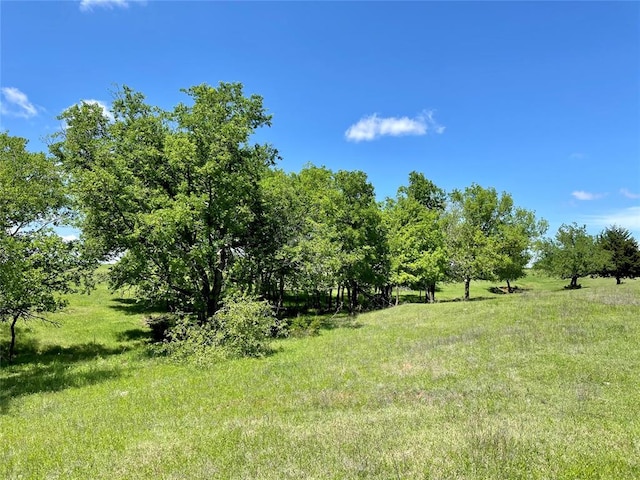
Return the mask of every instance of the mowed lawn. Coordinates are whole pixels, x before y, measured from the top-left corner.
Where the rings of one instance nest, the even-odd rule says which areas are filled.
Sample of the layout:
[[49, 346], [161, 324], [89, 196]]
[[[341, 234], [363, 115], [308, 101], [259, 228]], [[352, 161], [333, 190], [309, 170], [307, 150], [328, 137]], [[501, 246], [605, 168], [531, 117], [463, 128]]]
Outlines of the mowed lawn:
[[[516, 283], [525, 292], [500, 296], [489, 292], [490, 283], [472, 282], [470, 302], [453, 301], [462, 294], [462, 285], [445, 285], [436, 305], [407, 304], [358, 316], [355, 320], [336, 318], [316, 336], [274, 341], [275, 353], [265, 358], [229, 361], [207, 368], [173, 364], [148, 353], [143, 317], [130, 298], [110, 294], [102, 287], [88, 296], [73, 296], [68, 310], [53, 317], [63, 324], [59, 329], [33, 321], [20, 327], [16, 365], [0, 365], [0, 478], [5, 479], [236, 479], [346, 479], [357, 478], [404, 479], [640, 479], [640, 280], [629, 280], [618, 287], [612, 279], [581, 279], [584, 289], [565, 292], [562, 281], [529, 277]], [[6, 342], [9, 330], [3, 324], [0, 340]]]

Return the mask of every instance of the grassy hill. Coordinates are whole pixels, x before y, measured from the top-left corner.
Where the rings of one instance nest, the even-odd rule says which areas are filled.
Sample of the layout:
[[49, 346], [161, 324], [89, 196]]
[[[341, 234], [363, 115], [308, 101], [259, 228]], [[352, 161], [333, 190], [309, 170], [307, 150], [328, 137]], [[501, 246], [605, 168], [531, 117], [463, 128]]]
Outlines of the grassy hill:
[[[110, 294], [102, 287], [88, 296], [73, 296], [68, 310], [55, 316], [63, 325], [60, 329], [38, 323], [23, 324], [19, 334], [17, 364], [0, 366], [0, 478], [164, 479], [261, 478], [267, 479], [332, 478], [518, 479], [640, 478], [640, 279], [617, 286], [611, 279], [584, 279], [582, 290], [564, 291], [561, 281], [529, 277], [517, 283], [525, 293], [500, 296], [489, 291], [491, 283], [472, 283], [473, 302], [452, 301], [462, 295], [462, 285], [448, 285], [438, 295], [440, 304], [409, 304], [361, 315], [354, 320], [336, 319], [317, 336], [277, 340], [275, 353], [267, 358], [226, 361], [210, 368], [176, 365], [148, 353], [143, 316], [131, 298]], [[0, 341], [8, 337], [4, 325], [0, 327]]]

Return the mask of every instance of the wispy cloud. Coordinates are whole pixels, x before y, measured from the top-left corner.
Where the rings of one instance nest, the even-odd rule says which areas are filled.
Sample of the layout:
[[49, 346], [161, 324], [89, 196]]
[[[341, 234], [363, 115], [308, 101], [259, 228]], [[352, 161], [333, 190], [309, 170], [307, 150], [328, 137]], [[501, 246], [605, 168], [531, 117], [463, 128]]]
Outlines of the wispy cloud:
[[103, 8], [107, 9], [120, 8], [128, 8], [132, 3], [145, 4], [147, 1], [135, 0], [80, 0], [80, 11], [91, 11], [96, 8]]
[[572, 196], [578, 200], [587, 201], [599, 199], [604, 197], [607, 194], [598, 193], [594, 193], [583, 191], [574, 191], [573, 193], [572, 191]]
[[0, 111], [2, 114], [24, 118], [30, 118], [36, 116], [38, 113], [36, 106], [30, 102], [26, 94], [22, 92], [17, 88], [13, 87], [1, 87], [2, 99], [0, 103]]
[[620, 193], [624, 196], [631, 199], [640, 199], [640, 194], [637, 194], [632, 192], [625, 188], [621, 188], [623, 189], [620, 189]]
[[585, 216], [584, 220], [588, 223], [596, 226], [603, 227], [614, 225], [622, 227], [632, 231], [640, 231], [640, 206], [634, 206], [628, 208], [602, 214], [592, 215]]
[[444, 132], [445, 127], [437, 123], [433, 115], [433, 111], [426, 111], [421, 114], [413, 118], [406, 117], [380, 117], [376, 114], [364, 117], [354, 124], [349, 127], [345, 133], [346, 139], [354, 142], [367, 141], [371, 141], [383, 136], [425, 135], [429, 132], [440, 134]]

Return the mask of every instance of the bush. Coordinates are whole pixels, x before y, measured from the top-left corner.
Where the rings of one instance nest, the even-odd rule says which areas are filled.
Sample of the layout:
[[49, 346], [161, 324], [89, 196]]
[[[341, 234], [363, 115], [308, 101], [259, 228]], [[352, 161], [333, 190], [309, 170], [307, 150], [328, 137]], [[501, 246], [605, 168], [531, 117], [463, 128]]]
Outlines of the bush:
[[225, 300], [223, 307], [204, 324], [200, 324], [193, 319], [187, 317], [177, 320], [174, 326], [169, 329], [162, 350], [178, 360], [192, 361], [198, 364], [210, 363], [223, 358], [260, 357], [270, 352], [269, 341], [273, 333], [281, 330], [269, 304], [249, 297], [233, 296]]
[[293, 318], [289, 326], [289, 331], [292, 337], [296, 337], [313, 336], [318, 334], [321, 326], [321, 320], [319, 317], [303, 316], [299, 315]]
[[235, 296], [226, 300], [224, 306], [212, 318], [212, 323], [216, 326], [217, 336], [217, 344], [225, 350], [226, 356], [233, 357], [251, 356], [256, 357], [264, 355], [270, 351], [269, 338], [280, 329], [271, 307], [266, 301], [258, 301], [252, 298]]

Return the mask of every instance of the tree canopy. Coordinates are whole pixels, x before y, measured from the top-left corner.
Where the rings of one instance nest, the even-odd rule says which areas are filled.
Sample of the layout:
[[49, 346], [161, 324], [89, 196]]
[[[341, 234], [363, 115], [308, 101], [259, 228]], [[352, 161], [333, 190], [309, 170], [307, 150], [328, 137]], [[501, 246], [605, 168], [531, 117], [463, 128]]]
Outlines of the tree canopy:
[[637, 241], [633, 238], [628, 230], [614, 225], [606, 228], [598, 237], [597, 241], [598, 245], [606, 254], [603, 267], [600, 273], [604, 276], [610, 276], [615, 278], [617, 284], [620, 284], [622, 278], [632, 278], [640, 275], [640, 249]]
[[587, 275], [594, 274], [601, 270], [606, 260], [602, 249], [598, 248], [595, 238], [587, 233], [585, 225], [579, 227], [576, 223], [560, 225], [554, 239], [545, 239], [538, 244], [538, 259], [535, 266], [540, 269], [560, 278], [571, 279], [568, 288], [579, 288], [578, 279]]
[[546, 230], [546, 222], [537, 221], [533, 212], [514, 206], [512, 196], [504, 191], [500, 196], [494, 188], [484, 188], [474, 183], [463, 191], [455, 190], [451, 193], [451, 203], [445, 219], [446, 234], [451, 276], [465, 282], [465, 299], [469, 299], [469, 287], [471, 280], [489, 279], [514, 280], [523, 276], [525, 267], [530, 259], [530, 250], [534, 240]]
[[127, 285], [138, 287], [139, 294], [151, 300], [165, 302], [172, 309], [197, 315], [203, 322], [219, 309], [225, 276], [234, 258], [247, 247], [259, 214], [261, 178], [278, 157], [272, 146], [249, 143], [255, 129], [270, 125], [271, 118], [263, 107], [262, 98], [256, 95], [245, 97], [240, 84], [221, 83], [217, 88], [202, 84], [183, 91], [192, 99], [191, 105], [179, 104], [170, 112], [148, 105], [142, 94], [125, 87], [117, 94], [112, 107], [113, 120], [109, 119], [98, 106], [85, 103], [71, 107], [60, 116], [68, 125], [59, 142], [53, 145], [52, 151], [70, 174], [72, 191], [82, 216], [82, 232], [97, 246], [103, 258], [120, 254], [122, 258], [113, 269], [112, 284], [115, 288]]
[[0, 321], [10, 323], [11, 337], [8, 356], [10, 361], [14, 353], [16, 337], [16, 323], [21, 319], [38, 318], [46, 320], [42, 313], [56, 311], [67, 304], [61, 294], [70, 292], [74, 284], [79, 282], [86, 269], [93, 265], [87, 263], [74, 242], [64, 242], [50, 227], [63, 223], [69, 215], [63, 177], [53, 160], [41, 153], [31, 153], [26, 150], [27, 140], [0, 132]]

